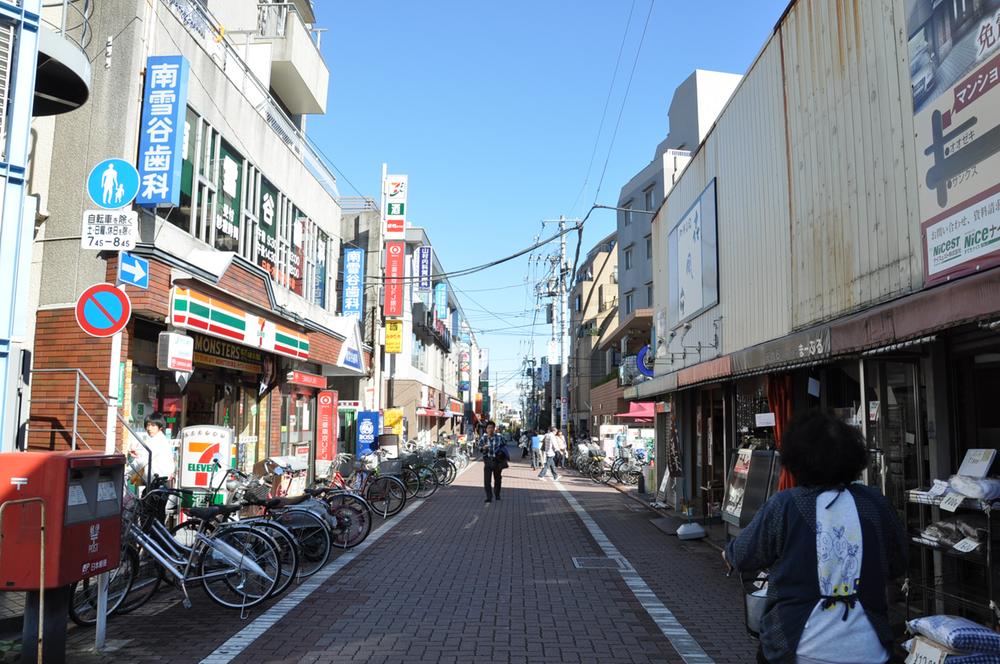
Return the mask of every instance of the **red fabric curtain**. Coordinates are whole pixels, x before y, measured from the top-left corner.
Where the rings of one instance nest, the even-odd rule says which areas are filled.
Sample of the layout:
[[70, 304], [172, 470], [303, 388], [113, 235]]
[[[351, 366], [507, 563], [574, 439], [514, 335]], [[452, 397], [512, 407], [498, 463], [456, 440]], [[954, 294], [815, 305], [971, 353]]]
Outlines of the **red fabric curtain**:
[[[775, 425], [774, 432], [777, 449], [781, 451], [782, 436], [792, 418], [792, 378], [789, 373], [774, 375], [769, 375], [767, 381], [767, 395], [769, 407], [775, 415]], [[782, 466], [778, 487], [779, 491], [794, 487], [796, 483], [791, 474]]]

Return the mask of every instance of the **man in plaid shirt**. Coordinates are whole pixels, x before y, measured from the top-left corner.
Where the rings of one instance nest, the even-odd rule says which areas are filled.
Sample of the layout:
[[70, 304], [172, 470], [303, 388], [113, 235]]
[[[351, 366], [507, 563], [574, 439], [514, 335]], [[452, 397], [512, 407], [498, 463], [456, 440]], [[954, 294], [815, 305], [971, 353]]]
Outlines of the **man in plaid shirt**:
[[[488, 421], [486, 428], [486, 433], [481, 436], [478, 443], [484, 464], [484, 487], [486, 494], [485, 503], [491, 503], [494, 495], [497, 501], [501, 501], [501, 476], [502, 470], [507, 464], [508, 456], [506, 450], [506, 444], [502, 436], [495, 432], [495, 425], [494, 421]], [[491, 480], [493, 485], [491, 490]]]

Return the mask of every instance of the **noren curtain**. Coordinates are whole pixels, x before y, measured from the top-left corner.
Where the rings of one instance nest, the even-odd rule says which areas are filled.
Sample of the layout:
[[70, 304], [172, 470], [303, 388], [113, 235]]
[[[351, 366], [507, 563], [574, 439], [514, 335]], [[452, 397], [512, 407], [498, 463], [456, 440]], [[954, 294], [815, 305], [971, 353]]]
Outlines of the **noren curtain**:
[[[777, 449], [781, 451], [782, 436], [792, 418], [792, 378], [789, 373], [769, 375], [767, 379], [767, 397], [770, 410], [775, 414], [775, 423], [774, 432]], [[779, 491], [796, 486], [794, 479], [787, 469], [782, 466], [778, 487]]]

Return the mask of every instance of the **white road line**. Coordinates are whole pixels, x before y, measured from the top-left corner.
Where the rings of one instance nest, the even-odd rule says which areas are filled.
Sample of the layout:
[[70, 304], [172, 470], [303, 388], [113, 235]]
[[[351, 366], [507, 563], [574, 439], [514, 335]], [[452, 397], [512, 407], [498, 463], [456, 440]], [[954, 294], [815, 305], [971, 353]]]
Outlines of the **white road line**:
[[617, 549], [567, 488], [559, 482], [554, 482], [557, 487], [583, 522], [598, 546], [607, 557], [623, 562], [625, 569], [618, 570], [624, 581], [639, 602], [682, 658], [686, 664], [714, 664], [714, 662], [681, 624], [670, 610], [663, 604], [630, 563]]
[[297, 587], [247, 626], [221, 645], [211, 654], [202, 660], [200, 664], [227, 664], [238, 656], [260, 637], [330, 578], [363, 553], [371, 546], [393, 528], [404, 520], [425, 501], [421, 500], [413, 503], [381, 528], [371, 533], [366, 540], [355, 548], [348, 551]]

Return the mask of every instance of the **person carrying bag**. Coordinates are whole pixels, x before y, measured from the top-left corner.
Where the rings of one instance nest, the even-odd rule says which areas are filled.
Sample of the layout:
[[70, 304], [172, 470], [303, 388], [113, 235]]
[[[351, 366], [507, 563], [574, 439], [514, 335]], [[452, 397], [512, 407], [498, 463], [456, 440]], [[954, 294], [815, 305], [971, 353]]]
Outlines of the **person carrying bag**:
[[506, 450], [506, 444], [502, 436], [495, 433], [495, 424], [492, 420], [486, 424], [486, 433], [479, 438], [479, 447], [484, 463], [484, 487], [486, 494], [485, 503], [491, 503], [494, 497], [500, 502], [501, 495], [502, 470], [509, 466], [509, 455]]

